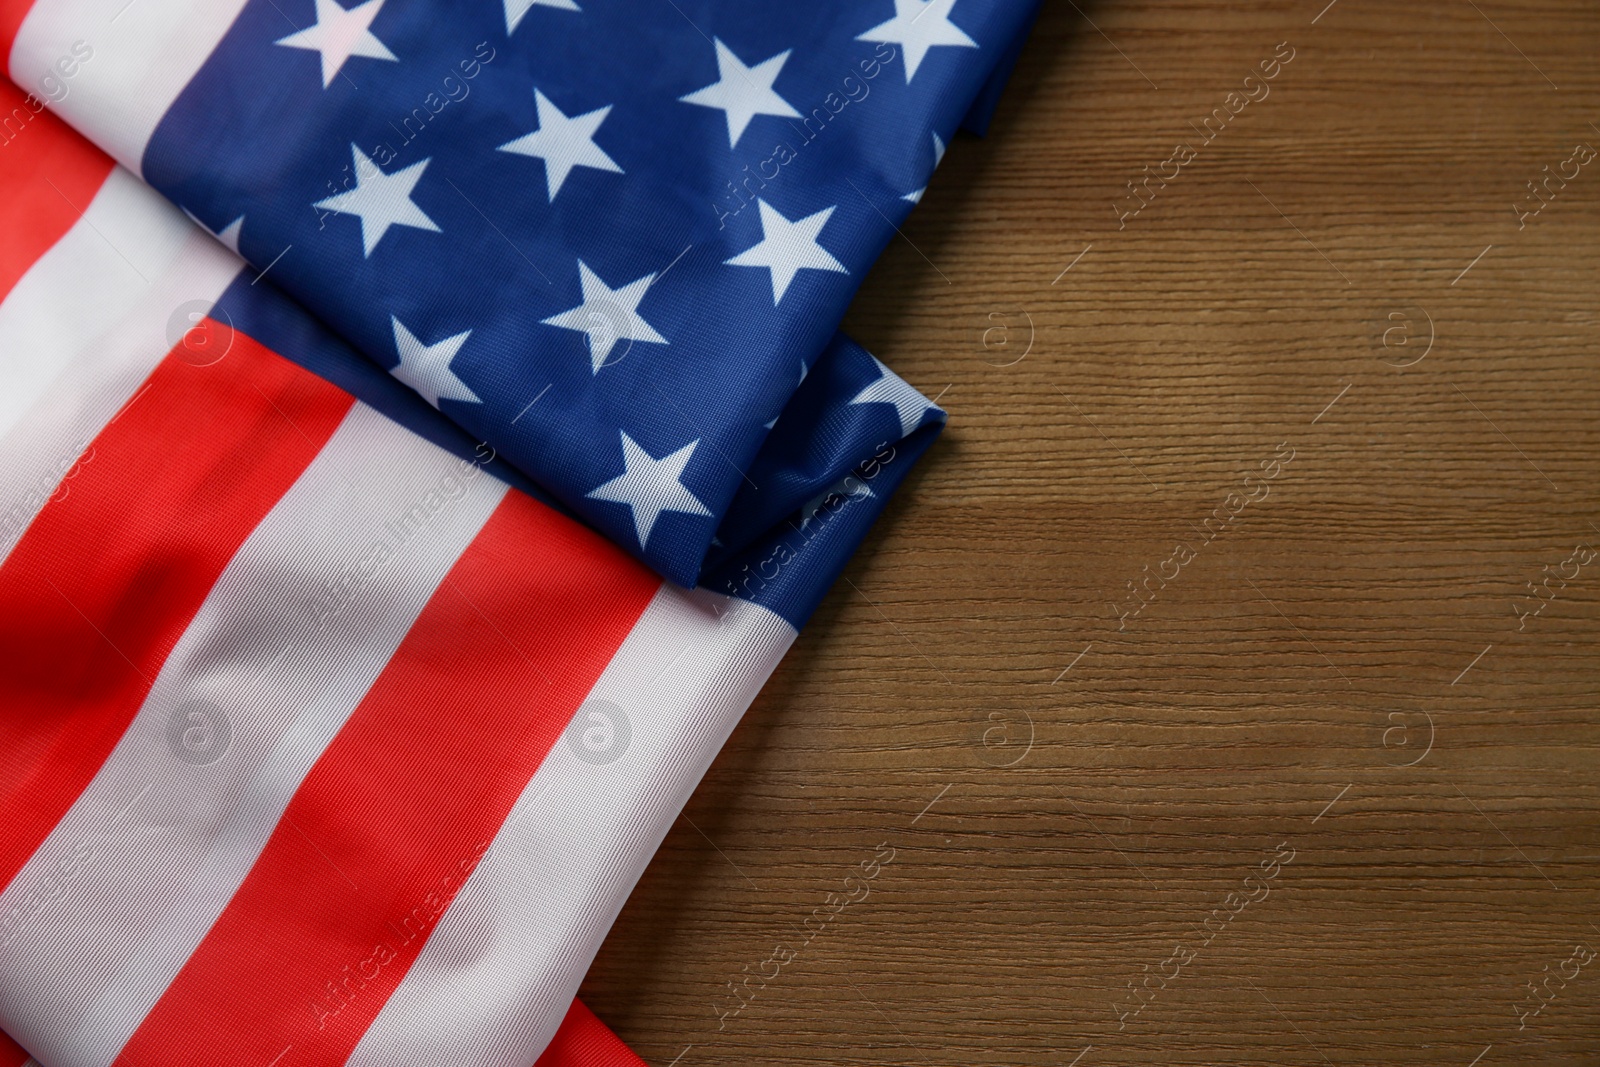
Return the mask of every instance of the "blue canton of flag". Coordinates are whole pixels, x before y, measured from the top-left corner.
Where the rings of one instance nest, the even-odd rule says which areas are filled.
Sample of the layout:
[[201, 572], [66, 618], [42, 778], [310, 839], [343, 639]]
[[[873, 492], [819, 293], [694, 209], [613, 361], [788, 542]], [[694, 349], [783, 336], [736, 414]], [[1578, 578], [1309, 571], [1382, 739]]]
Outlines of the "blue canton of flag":
[[798, 537], [818, 503], [901, 439], [936, 433], [944, 413], [835, 329], [864, 274], [914, 204], [963, 116], [980, 126], [1034, 13], [1035, 0], [838, 0], [808, 5], [735, 3], [731, 0], [363, 0], [250, 0], [156, 127], [142, 158], [143, 175], [429, 404], [496, 449], [569, 508], [675, 582], [749, 583], [750, 553], [781, 524]]

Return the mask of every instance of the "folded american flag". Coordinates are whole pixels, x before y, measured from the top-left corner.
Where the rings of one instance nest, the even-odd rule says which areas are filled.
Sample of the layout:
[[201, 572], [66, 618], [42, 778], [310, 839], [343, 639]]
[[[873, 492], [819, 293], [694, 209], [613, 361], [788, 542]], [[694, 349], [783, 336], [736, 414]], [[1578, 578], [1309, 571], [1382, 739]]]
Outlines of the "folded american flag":
[[[238, 1062], [274, 1064], [626, 1064], [632, 1057], [572, 996], [615, 913], [722, 742], [944, 418], [940, 411], [835, 328], [847, 300], [964, 117], [980, 126], [1031, 17], [1030, 2], [912, 0], [789, 11], [720, 3], [606, 4], [605, 0], [342, 6], [334, 0], [45, 0], [0, 3], [11, 79], [0, 106], [0, 703], [0, 1022], [45, 1066]], [[118, 167], [44, 110], [45, 100], [129, 168]]]

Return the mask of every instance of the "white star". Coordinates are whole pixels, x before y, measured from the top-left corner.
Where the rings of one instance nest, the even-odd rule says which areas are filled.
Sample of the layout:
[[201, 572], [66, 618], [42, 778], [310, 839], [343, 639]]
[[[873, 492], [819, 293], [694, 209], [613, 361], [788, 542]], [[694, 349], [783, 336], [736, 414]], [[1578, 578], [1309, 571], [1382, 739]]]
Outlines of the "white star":
[[481, 399], [451, 370], [451, 363], [470, 335], [470, 329], [426, 346], [395, 317], [391, 316], [396, 348], [401, 362], [390, 371], [392, 375], [413, 389], [437, 409], [441, 398], [481, 403]]
[[616, 173], [624, 172], [592, 139], [611, 109], [610, 105], [579, 115], [568, 117], [536, 88], [538, 129], [501, 146], [497, 149], [544, 160], [548, 199], [551, 203], [573, 168], [581, 166]]
[[904, 48], [906, 81], [909, 85], [930, 48], [941, 45], [978, 48], [977, 42], [949, 21], [949, 14], [957, 0], [895, 0], [895, 17], [859, 35], [857, 40], [898, 44]]
[[185, 207], [183, 212], [195, 223], [237, 255], [242, 256], [239, 249], [239, 244], [244, 216], [240, 215], [220, 231], [212, 231], [196, 216]]
[[369, 28], [386, 0], [369, 0], [347, 10], [336, 0], [315, 0], [317, 23], [312, 26], [275, 41], [275, 45], [320, 52], [323, 87], [328, 87], [348, 59], [353, 56], [398, 61], [396, 56], [370, 32]]
[[836, 258], [817, 243], [818, 236], [837, 206], [831, 206], [797, 221], [790, 221], [763, 200], [758, 200], [763, 240], [745, 251], [725, 261], [725, 265], [769, 268], [775, 306], [779, 303], [799, 270], [811, 269], [849, 274], [848, 270]]
[[508, 37], [514, 31], [526, 13], [534, 6], [546, 6], [564, 10], [577, 11], [581, 10], [573, 0], [504, 0], [504, 6]]
[[637, 313], [637, 308], [656, 275], [652, 273], [615, 289], [611, 288], [579, 259], [580, 281], [584, 301], [579, 306], [545, 319], [542, 323], [587, 334], [593, 373], [598, 374], [616, 344], [622, 341], [643, 341], [664, 344], [670, 343]]
[[425, 159], [388, 176], [352, 143], [357, 186], [315, 203], [313, 207], [360, 216], [365, 256], [369, 257], [390, 226], [401, 225], [436, 232], [441, 230], [409, 197], [431, 159]]
[[681, 475], [698, 444], [697, 440], [658, 460], [652, 457], [623, 431], [621, 437], [625, 472], [586, 494], [588, 498], [628, 505], [631, 509], [641, 549], [645, 548], [660, 512], [671, 511], [710, 517], [712, 513], [681, 483]]
[[873, 357], [881, 373], [880, 377], [861, 390], [849, 404], [886, 403], [895, 406], [901, 424], [903, 436], [912, 433], [921, 423], [925, 412], [937, 409], [935, 405], [879, 361]]
[[787, 50], [753, 66], [747, 66], [718, 38], [714, 41], [720, 81], [679, 98], [682, 102], [724, 110], [731, 147], [735, 147], [752, 119], [758, 114], [782, 117], [800, 117], [799, 113], [771, 88], [793, 50]]
[[[935, 131], [932, 135], [935, 153], [935, 169], [939, 166], [946, 151], [946, 145]], [[912, 192], [903, 195], [902, 199], [914, 203], [919, 203], [926, 190], [926, 185]]]

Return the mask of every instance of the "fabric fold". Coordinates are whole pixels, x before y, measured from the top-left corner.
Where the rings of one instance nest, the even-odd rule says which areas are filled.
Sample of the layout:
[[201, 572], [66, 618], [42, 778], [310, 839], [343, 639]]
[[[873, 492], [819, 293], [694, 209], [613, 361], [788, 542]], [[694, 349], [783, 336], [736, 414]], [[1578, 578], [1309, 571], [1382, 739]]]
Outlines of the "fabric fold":
[[[0, 206], [29, 236], [8, 244], [0, 303], [0, 658], [11, 665], [0, 691], [0, 1021], [47, 1067], [210, 1065], [218, 1050], [283, 1065], [407, 1065], [426, 1059], [487, 1067], [596, 1067], [635, 1062], [572, 998], [611, 922], [705, 769], [940, 423], [924, 419], [926, 402], [858, 347], [841, 339], [818, 364], [779, 429], [807, 465], [800, 476], [759, 470], [771, 494], [698, 591], [666, 582], [585, 526], [517, 469], [343, 340], [148, 187], [43, 111], [1, 148]], [[28, 107], [20, 91], [0, 84], [0, 111]]]
[[0, 1062], [65, 1067], [208, 1065], [224, 1054], [278, 1066], [635, 1067], [640, 1061], [573, 997], [611, 922], [723, 742], [946, 419], [935, 404], [837, 329], [847, 300], [922, 191], [957, 126], [983, 127], [1037, 6], [1035, 0], [834, 0], [821, 8], [600, 0], [362, 0], [0, 0], [0, 36], [11, 79], [0, 96], [0, 658], [17, 666], [0, 683], [0, 994]]

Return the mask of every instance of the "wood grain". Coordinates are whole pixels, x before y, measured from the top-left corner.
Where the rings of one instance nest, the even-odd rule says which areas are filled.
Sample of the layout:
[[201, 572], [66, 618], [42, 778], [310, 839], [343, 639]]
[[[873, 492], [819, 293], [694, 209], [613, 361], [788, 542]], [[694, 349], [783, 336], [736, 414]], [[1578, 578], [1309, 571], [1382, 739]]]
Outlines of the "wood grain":
[[[910, 222], [865, 283], [846, 328], [951, 412], [950, 429], [901, 494], [707, 776], [622, 915], [582, 994], [652, 1064], [1478, 1064], [1600, 1062], [1600, 965], [1575, 962], [1600, 946], [1600, 564], [1578, 548], [1599, 545], [1600, 162], [1584, 167], [1532, 217], [1528, 185], [1600, 139], [1600, 9], [1585, 0], [1259, 3], [1048, 3], [987, 140], [958, 139]], [[1283, 42], [1295, 58], [1208, 143], [1193, 128]], [[1127, 223], [1128, 187], [1183, 141], [1196, 156]], [[1294, 458], [1265, 478], [1282, 445]]]

